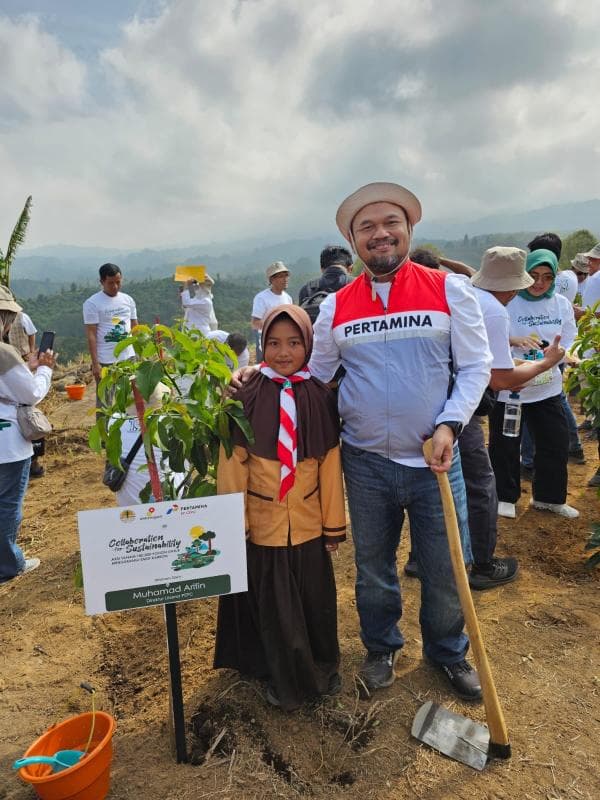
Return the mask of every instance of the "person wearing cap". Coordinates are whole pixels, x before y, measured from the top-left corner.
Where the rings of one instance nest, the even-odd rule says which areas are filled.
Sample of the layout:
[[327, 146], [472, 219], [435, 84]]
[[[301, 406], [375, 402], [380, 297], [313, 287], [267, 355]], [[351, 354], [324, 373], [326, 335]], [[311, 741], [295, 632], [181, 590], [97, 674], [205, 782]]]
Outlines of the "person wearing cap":
[[16, 540], [22, 516], [23, 501], [29, 478], [30, 463], [33, 453], [32, 443], [24, 438], [17, 423], [17, 406], [22, 405], [35, 405], [43, 399], [50, 388], [52, 371], [56, 359], [51, 349], [40, 354], [31, 354], [26, 365], [20, 354], [8, 341], [10, 328], [21, 308], [7, 287], [0, 285], [0, 540], [0, 583], [10, 580], [18, 575], [35, 569], [41, 563], [38, 558], [26, 559]]
[[[550, 369], [539, 375], [519, 391], [523, 419], [527, 424], [535, 445], [534, 470], [530, 506], [536, 510], [548, 511], [570, 519], [579, 517], [579, 512], [566, 503], [567, 493], [567, 466], [569, 447], [567, 422], [561, 400], [562, 386], [562, 375], [557, 362]], [[577, 333], [572, 306], [565, 297], [555, 292], [555, 281], [559, 260], [551, 250], [539, 249], [528, 253], [526, 260], [526, 271], [533, 282], [508, 303], [507, 310], [509, 315], [513, 357], [523, 359], [530, 349], [539, 350], [541, 341], [560, 343], [562, 349], [569, 350]], [[516, 504], [521, 494], [519, 459], [521, 436], [509, 437], [502, 435], [505, 403], [509, 400], [509, 389], [499, 391], [498, 399], [490, 416], [489, 455], [495, 473], [499, 504], [497, 513], [513, 518], [516, 514]]]
[[[403, 611], [395, 558], [404, 516], [408, 513], [421, 580], [421, 627], [424, 656], [440, 670], [458, 696], [475, 700], [482, 698], [478, 675], [465, 659], [468, 640], [452, 570], [436, 472], [447, 472], [455, 499], [466, 562], [471, 563], [465, 492], [456, 439], [476, 408], [489, 381], [491, 359], [480, 308], [467, 278], [427, 269], [409, 260], [412, 228], [421, 219], [421, 206], [414, 194], [397, 184], [380, 182], [364, 186], [344, 200], [337, 212], [337, 226], [364, 264], [364, 272], [350, 284], [324, 299], [315, 326], [315, 342], [309, 367], [313, 375], [327, 383], [341, 365], [347, 370], [339, 391], [344, 472], [355, 548], [357, 607], [366, 654], [358, 676], [364, 693], [392, 685], [394, 678], [394, 661], [404, 642], [398, 623]], [[423, 455], [423, 440], [432, 436], [433, 452], [429, 465]]]
[[184, 326], [189, 329], [197, 329], [206, 336], [212, 330], [218, 329], [218, 325], [214, 311], [212, 289], [215, 281], [207, 274], [203, 282], [191, 279], [186, 282], [185, 287], [181, 293], [181, 303], [184, 310]]
[[251, 324], [256, 336], [256, 360], [258, 364], [262, 359], [261, 343], [262, 329], [262, 320], [269, 310], [280, 305], [293, 304], [293, 299], [286, 291], [289, 281], [289, 270], [282, 261], [275, 261], [266, 268], [266, 276], [269, 287], [256, 294], [253, 301], [251, 317]]
[[585, 286], [582, 292], [582, 307], [589, 308], [595, 305], [600, 299], [600, 243], [598, 243], [588, 252], [581, 254], [587, 260], [589, 276], [586, 281]]
[[[480, 269], [471, 279], [482, 311], [493, 359], [489, 388], [493, 393], [518, 388], [550, 369], [562, 359], [565, 351], [556, 337], [540, 359], [514, 364], [509, 343], [510, 321], [506, 306], [520, 291], [532, 285], [534, 280], [525, 271], [526, 252], [516, 247], [492, 247], [484, 253]], [[469, 526], [474, 557], [474, 565], [469, 576], [471, 588], [483, 589], [514, 580], [518, 571], [518, 565], [515, 558], [494, 558], [497, 534], [497, 517], [498, 505], [494, 473], [485, 442], [481, 417], [476, 413], [460, 438], [460, 448], [469, 503]]]

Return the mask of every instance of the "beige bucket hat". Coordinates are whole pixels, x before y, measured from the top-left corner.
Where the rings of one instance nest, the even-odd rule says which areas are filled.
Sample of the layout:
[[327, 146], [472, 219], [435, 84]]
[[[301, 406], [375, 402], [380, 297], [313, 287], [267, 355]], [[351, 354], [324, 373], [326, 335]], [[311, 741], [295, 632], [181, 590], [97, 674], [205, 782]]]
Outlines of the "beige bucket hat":
[[483, 255], [480, 269], [471, 279], [472, 284], [476, 287], [490, 291], [516, 291], [528, 288], [535, 282], [525, 270], [527, 254], [524, 250], [514, 247], [496, 246], [485, 251]]
[[407, 189], [395, 183], [383, 182], [373, 182], [362, 187], [347, 197], [339, 206], [336, 216], [336, 223], [343, 236], [352, 244], [351, 233], [351, 225], [354, 218], [361, 209], [367, 205], [379, 202], [388, 202], [401, 207], [406, 213], [409, 223], [413, 226], [420, 221], [422, 213], [421, 204], [415, 195]]
[[268, 281], [270, 282], [271, 278], [280, 273], [284, 272], [289, 273], [289, 270], [286, 266], [282, 261], [276, 261], [269, 265], [266, 270], [266, 276]]
[[589, 265], [587, 257], [584, 253], [577, 253], [570, 263], [574, 270], [584, 274], [589, 274]]
[[598, 242], [592, 249], [587, 252], [580, 254], [587, 258], [596, 259], [600, 259], [600, 242]]
[[12, 293], [8, 287], [0, 285], [0, 310], [11, 311], [18, 313], [18, 312], [22, 311], [22, 307], [16, 302]]

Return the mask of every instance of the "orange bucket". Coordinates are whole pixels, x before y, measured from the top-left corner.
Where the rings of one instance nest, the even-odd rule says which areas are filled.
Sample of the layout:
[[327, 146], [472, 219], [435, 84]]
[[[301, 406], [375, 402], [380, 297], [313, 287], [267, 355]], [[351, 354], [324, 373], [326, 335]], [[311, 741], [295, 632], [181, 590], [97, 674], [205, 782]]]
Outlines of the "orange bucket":
[[[31, 785], [42, 800], [103, 800], [108, 793], [110, 785], [110, 769], [112, 758], [112, 738], [115, 728], [115, 719], [103, 711], [96, 711], [93, 737], [88, 753], [73, 766], [58, 772], [53, 772], [50, 766], [46, 764], [29, 765], [19, 769], [19, 776]], [[90, 733], [93, 713], [87, 712], [55, 725], [50, 728], [27, 749], [25, 757], [41, 755], [54, 755], [57, 751], [65, 749], [84, 750]]]
[[66, 385], [65, 389], [70, 400], [79, 400], [83, 399], [86, 387], [85, 384], [74, 384], [70, 385]]

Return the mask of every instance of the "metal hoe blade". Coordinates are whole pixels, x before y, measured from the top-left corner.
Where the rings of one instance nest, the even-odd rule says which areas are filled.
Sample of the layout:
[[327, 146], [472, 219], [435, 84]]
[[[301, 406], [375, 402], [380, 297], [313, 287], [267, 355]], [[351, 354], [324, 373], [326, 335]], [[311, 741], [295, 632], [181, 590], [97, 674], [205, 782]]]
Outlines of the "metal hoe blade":
[[454, 713], [428, 700], [418, 711], [413, 722], [411, 732], [412, 736], [451, 758], [480, 771], [485, 767], [488, 757], [489, 742], [490, 738], [488, 728], [460, 715]]

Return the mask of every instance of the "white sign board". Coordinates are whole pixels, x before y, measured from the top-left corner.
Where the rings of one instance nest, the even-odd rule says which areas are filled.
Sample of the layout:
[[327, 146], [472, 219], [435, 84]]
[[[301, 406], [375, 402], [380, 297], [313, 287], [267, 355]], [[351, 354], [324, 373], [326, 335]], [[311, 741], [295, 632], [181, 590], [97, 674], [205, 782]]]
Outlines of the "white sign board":
[[240, 493], [217, 496], [77, 512], [84, 585], [86, 614], [93, 614], [179, 602], [203, 597], [247, 591], [247, 579], [244, 512], [244, 495]]

